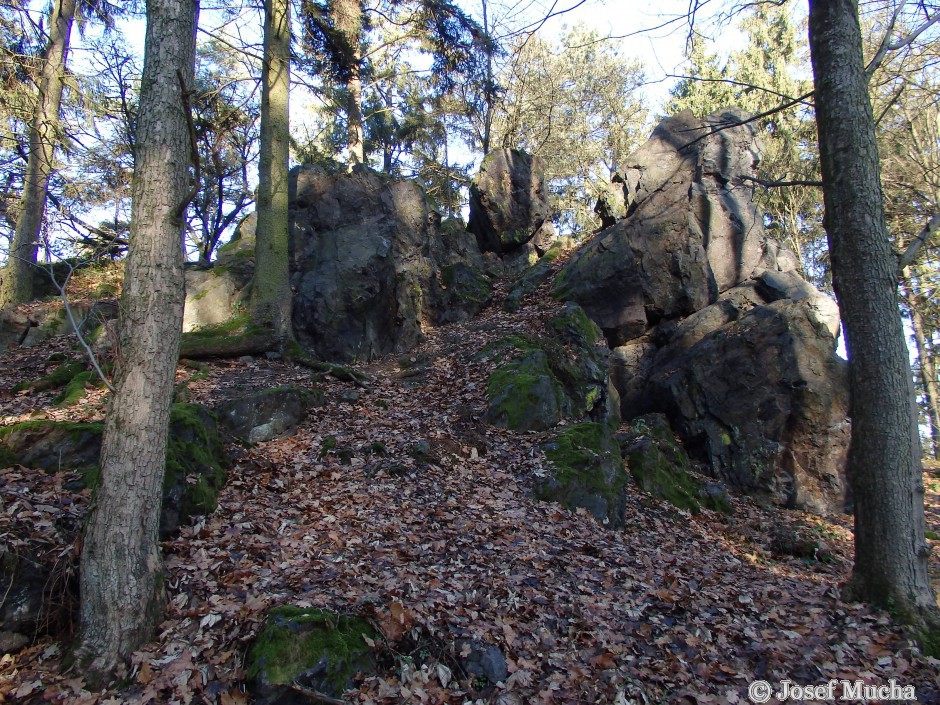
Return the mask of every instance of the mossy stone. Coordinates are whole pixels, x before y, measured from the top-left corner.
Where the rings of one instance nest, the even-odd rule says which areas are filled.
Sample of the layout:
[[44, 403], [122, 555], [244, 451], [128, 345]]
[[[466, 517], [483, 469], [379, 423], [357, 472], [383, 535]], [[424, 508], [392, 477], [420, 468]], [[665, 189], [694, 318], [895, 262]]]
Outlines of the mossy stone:
[[[166, 536], [191, 517], [211, 513], [217, 506], [218, 495], [226, 480], [227, 460], [213, 414], [203, 407], [190, 404], [174, 404], [171, 411], [164, 480], [161, 520], [161, 535]], [[81, 473], [76, 489], [83, 487], [94, 490], [100, 478], [99, 460], [103, 427], [103, 423], [78, 423], [41, 420], [35, 420], [0, 428], [0, 464], [5, 467], [19, 464], [52, 472], [68, 471]]]
[[594, 422], [585, 422], [566, 427], [550, 442], [541, 446], [551, 467], [551, 473], [536, 485], [535, 498], [547, 501], [555, 501], [572, 508], [584, 507], [600, 522], [609, 528], [618, 528], [623, 525], [625, 501], [624, 490], [627, 476], [615, 441], [607, 425]]
[[171, 409], [164, 488], [163, 511], [161, 517], [161, 534], [168, 535], [182, 522], [186, 522], [192, 517], [211, 513], [216, 509], [219, 494], [227, 479], [227, 458], [218, 431], [216, 416], [206, 408], [195, 404], [174, 404]]
[[535, 349], [527, 351], [522, 358], [507, 363], [496, 369], [489, 378], [487, 390], [489, 405], [487, 412], [487, 420], [494, 425], [520, 431], [545, 430], [553, 427], [561, 420], [566, 399], [563, 386], [552, 372], [547, 356], [543, 350]]
[[294, 682], [327, 696], [337, 698], [346, 690], [354, 687], [357, 674], [369, 674], [375, 671], [373, 652], [365, 639], [380, 640], [377, 631], [364, 618], [347, 615], [339, 615], [322, 609], [282, 606], [269, 611], [265, 625], [247, 654], [246, 669], [248, 678], [253, 684], [257, 703], [275, 704], [288, 701], [283, 699]]
[[676, 438], [666, 417], [661, 414], [650, 414], [631, 420], [631, 430], [621, 440], [622, 451], [632, 476], [640, 488], [656, 497], [667, 501], [678, 508], [697, 514], [704, 507], [727, 513], [731, 508], [725, 496], [717, 492], [709, 492], [690, 475], [691, 463], [685, 450]]
[[22, 382], [13, 387], [13, 391], [17, 392], [30, 389], [39, 391], [58, 388], [67, 385], [73, 378], [84, 370], [85, 366], [83, 362], [75, 361], [70, 361], [57, 366], [52, 372], [34, 381]]

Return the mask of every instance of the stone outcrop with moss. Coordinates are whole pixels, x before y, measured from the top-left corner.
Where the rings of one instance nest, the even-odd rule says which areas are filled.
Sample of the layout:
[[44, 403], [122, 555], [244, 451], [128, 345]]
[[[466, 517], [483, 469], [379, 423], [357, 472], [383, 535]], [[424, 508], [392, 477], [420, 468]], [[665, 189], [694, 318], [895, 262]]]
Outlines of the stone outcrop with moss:
[[[189, 404], [175, 404], [172, 409], [167, 451], [167, 465], [164, 483], [160, 535], [167, 536], [194, 516], [211, 513], [217, 505], [218, 495], [226, 480], [227, 459], [217, 429], [215, 418], [205, 407]], [[39, 468], [49, 472], [77, 472], [81, 474], [80, 484], [91, 489], [96, 486], [99, 476], [99, 459], [103, 427], [102, 423], [78, 423], [43, 420], [33, 420], [0, 428], [0, 465], [6, 467], [16, 465]]]
[[631, 420], [629, 431], [619, 438], [621, 450], [633, 479], [641, 489], [682, 509], [695, 513], [699, 512], [703, 507], [720, 511], [730, 511], [730, 504], [720, 492], [708, 492], [704, 486], [690, 474], [691, 462], [685, 450], [676, 437], [666, 417], [661, 414], [651, 414]]
[[709, 472], [735, 490], [766, 496], [776, 504], [826, 514], [847, 509], [846, 459], [850, 434], [846, 364], [836, 354], [840, 312], [835, 302], [801, 277], [799, 256], [768, 235], [753, 197], [753, 183], [760, 147], [757, 136], [740, 111], [730, 109], [699, 120], [687, 111], [664, 119], [646, 143], [626, 159], [614, 180], [622, 190], [624, 208], [609, 209], [607, 222], [615, 221], [576, 251], [555, 277], [551, 294], [561, 301], [576, 301], [601, 328], [611, 349], [611, 375], [619, 391], [623, 418], [664, 412], [694, 458], [706, 464]]
[[565, 307], [559, 315], [551, 321], [544, 336], [516, 335], [504, 339], [489, 347], [483, 354], [502, 362], [489, 377], [487, 391], [488, 401], [487, 420], [494, 425], [519, 431], [548, 430], [564, 419], [580, 419], [588, 417], [594, 420], [607, 421], [609, 416], [608, 399], [607, 354], [599, 330], [578, 306], [572, 304]]
[[251, 684], [256, 705], [289, 705], [309, 701], [312, 696], [304, 695], [303, 690], [335, 699], [340, 698], [344, 691], [354, 686], [358, 675], [369, 675], [375, 671], [374, 654], [366, 639], [379, 640], [379, 635], [368, 621], [357, 616], [340, 615], [319, 609], [282, 606], [273, 609], [268, 613], [264, 627], [258, 635], [248, 653], [245, 665], [248, 679]]
[[583, 422], [563, 428], [551, 441], [542, 446], [548, 465], [545, 475], [537, 480], [534, 493], [538, 499], [560, 503], [570, 508], [585, 508], [601, 523], [611, 529], [622, 527], [624, 522], [625, 486], [627, 479], [618, 447], [607, 424], [592, 422]]

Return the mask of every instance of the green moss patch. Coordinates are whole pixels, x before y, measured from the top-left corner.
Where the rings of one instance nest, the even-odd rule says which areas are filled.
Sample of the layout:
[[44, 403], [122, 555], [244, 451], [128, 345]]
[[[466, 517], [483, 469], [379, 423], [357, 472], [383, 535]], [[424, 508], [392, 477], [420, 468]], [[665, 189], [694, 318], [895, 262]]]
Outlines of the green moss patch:
[[664, 500], [681, 509], [697, 514], [703, 507], [727, 513], [731, 508], [727, 498], [719, 493], [707, 493], [699, 481], [690, 476], [691, 463], [685, 450], [675, 436], [665, 416], [657, 413], [633, 419], [630, 432], [623, 437], [621, 444], [630, 472], [639, 487], [654, 496]]
[[496, 369], [489, 378], [487, 390], [489, 401], [487, 420], [494, 425], [521, 431], [544, 430], [553, 427], [561, 418], [566, 399], [563, 387], [552, 371], [545, 353], [538, 349], [527, 352], [522, 358], [507, 363]]
[[84, 370], [85, 366], [83, 362], [75, 361], [70, 361], [57, 366], [52, 372], [36, 380], [20, 383], [15, 386], [13, 390], [15, 392], [29, 390], [40, 391], [59, 388], [68, 384], [73, 378]]
[[364, 618], [347, 615], [340, 615], [320, 609], [284, 606], [273, 609], [268, 615], [265, 625], [249, 651], [246, 663], [247, 677], [254, 683], [259, 695], [268, 694], [279, 687], [290, 686], [294, 681], [330, 697], [340, 697], [345, 690], [354, 687], [357, 674], [369, 674], [375, 671], [373, 652], [365, 640], [379, 641], [380, 635]]
[[584, 422], [567, 427], [550, 442], [542, 446], [552, 471], [548, 479], [539, 483], [535, 489], [536, 498], [547, 501], [556, 501], [570, 507], [584, 507], [600, 521], [614, 529], [623, 524], [624, 490], [627, 476], [616, 445], [606, 424]]
[[96, 372], [89, 370], [78, 373], [69, 381], [58, 395], [53, 399], [53, 403], [59, 407], [67, 407], [72, 406], [84, 398], [87, 387], [92, 386], [100, 387], [104, 385]]

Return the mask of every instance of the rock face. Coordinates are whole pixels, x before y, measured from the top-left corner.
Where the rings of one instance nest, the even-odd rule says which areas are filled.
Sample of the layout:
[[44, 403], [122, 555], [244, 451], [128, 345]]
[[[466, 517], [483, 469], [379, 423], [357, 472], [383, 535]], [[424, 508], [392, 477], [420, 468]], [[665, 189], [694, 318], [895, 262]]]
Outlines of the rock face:
[[503, 149], [492, 152], [485, 157], [479, 172], [470, 185], [470, 215], [468, 229], [475, 235], [481, 251], [503, 254], [517, 250], [535, 238], [535, 246], [545, 252], [554, 230], [548, 220], [550, 212], [541, 160], [522, 151], [513, 149]]
[[310, 406], [322, 405], [322, 396], [297, 387], [277, 387], [233, 398], [220, 403], [215, 409], [221, 424], [241, 440], [250, 443], [263, 442], [293, 432], [306, 416], [307, 410]]
[[768, 495], [778, 504], [824, 513], [844, 511], [848, 495], [844, 472], [849, 433], [847, 381], [844, 362], [834, 354], [839, 325], [838, 306], [798, 275], [799, 258], [766, 234], [747, 179], [753, 175], [760, 151], [750, 126], [736, 124], [742, 114], [731, 110], [700, 121], [687, 112], [665, 119], [648, 142], [628, 158], [618, 175], [626, 206], [621, 210], [605, 206], [611, 225], [575, 254], [556, 279], [553, 295], [578, 302], [602, 329], [611, 347], [611, 378], [619, 392], [624, 419], [655, 412], [665, 413], [691, 454], [706, 462], [714, 474], [734, 489]]
[[344, 361], [364, 359], [411, 349], [423, 339], [422, 325], [469, 319], [490, 300], [490, 282], [483, 274], [483, 259], [468, 233], [442, 232], [439, 216], [431, 209], [421, 189], [413, 182], [397, 181], [362, 168], [350, 174], [331, 174], [318, 167], [297, 167], [291, 172], [290, 201], [293, 304], [293, 324], [298, 343], [320, 359]]

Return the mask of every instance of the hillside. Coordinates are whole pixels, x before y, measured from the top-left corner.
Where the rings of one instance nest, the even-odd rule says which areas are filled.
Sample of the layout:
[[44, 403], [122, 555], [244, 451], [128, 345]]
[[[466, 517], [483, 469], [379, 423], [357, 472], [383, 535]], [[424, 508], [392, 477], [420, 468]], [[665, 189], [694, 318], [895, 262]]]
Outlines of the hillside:
[[[190, 401], [211, 406], [231, 390], [261, 389], [287, 384], [322, 390], [326, 404], [311, 409], [296, 434], [247, 447], [229, 443], [232, 467], [217, 510], [163, 543], [170, 602], [158, 637], [134, 657], [134, 669], [117, 689], [90, 692], [67, 665], [68, 611], [59, 610], [59, 631], [0, 659], [0, 703], [246, 703], [244, 657], [270, 606], [315, 606], [364, 617], [381, 630], [379, 669], [340, 701], [352, 703], [747, 703], [747, 685], [756, 679], [824, 685], [830, 679], [915, 685], [920, 703], [940, 703], [939, 661], [921, 655], [886, 613], [839, 601], [839, 587], [849, 576], [852, 552], [850, 516], [831, 521], [732, 495], [733, 512], [689, 514], [628, 485], [626, 527], [607, 531], [582, 509], [576, 512], [531, 498], [532, 479], [545, 471], [544, 434], [497, 430], [484, 422], [487, 379], [495, 363], [478, 353], [488, 344], [510, 333], [538, 333], [558, 307], [543, 284], [513, 315], [500, 309], [508, 284], [503, 280], [483, 313], [470, 321], [427, 330], [427, 341], [407, 356], [389, 356], [352, 368], [369, 378], [358, 384], [264, 357], [210, 361], [202, 371], [180, 365], [177, 378]], [[51, 595], [76, 571], [77, 530], [88, 498], [68, 473], [49, 474], [19, 466], [1, 470], [0, 536], [10, 552], [51, 557], [56, 566]], [[55, 390], [3, 394], [0, 405], [3, 426], [34, 418], [101, 419], [103, 391], [90, 388], [75, 407], [52, 407]], [[51, 352], [79, 358], [66, 337], [45, 346], [15, 349], [0, 356], [0, 390], [54, 369]], [[467, 639], [481, 644], [500, 680], [496, 686], [467, 667]], [[929, 530], [940, 533], [940, 477], [927, 477]], [[933, 554], [932, 573], [940, 577], [940, 561]]]

